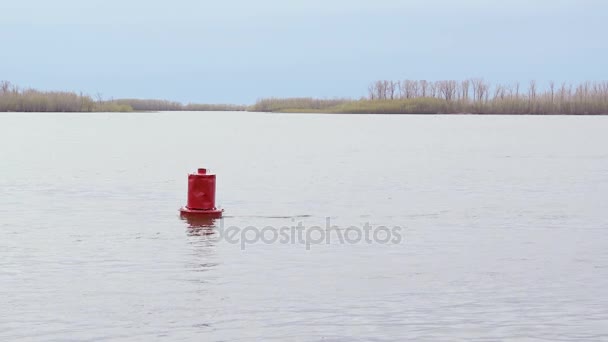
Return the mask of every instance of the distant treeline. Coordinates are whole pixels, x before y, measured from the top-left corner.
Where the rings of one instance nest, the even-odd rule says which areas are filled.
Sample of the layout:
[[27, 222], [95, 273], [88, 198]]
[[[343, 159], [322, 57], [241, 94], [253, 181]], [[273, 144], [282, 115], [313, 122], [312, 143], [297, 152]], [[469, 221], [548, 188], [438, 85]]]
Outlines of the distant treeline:
[[493, 85], [481, 79], [470, 79], [462, 81], [447, 80], [443, 81], [409, 80], [399, 81], [384, 80], [373, 82], [368, 88], [368, 96], [358, 100], [348, 99], [337, 99], [325, 100], [309, 98], [289, 98], [285, 99], [273, 98], [259, 100], [249, 109], [253, 111], [276, 112], [304, 112], [349, 113], [416, 114], [455, 114], [462, 113], [485, 114], [608, 114], [608, 82], [587, 82], [576, 84], [550, 82], [541, 89], [534, 80], [523, 87], [518, 83], [507, 85]]
[[217, 104], [188, 104], [184, 105], [178, 102], [164, 100], [146, 99], [117, 99], [112, 102], [132, 107], [133, 110], [138, 111], [244, 111], [248, 108], [243, 105]]
[[608, 114], [608, 81], [600, 82], [585, 82], [577, 84], [551, 82], [541, 87], [534, 80], [523, 86], [518, 83], [493, 85], [481, 79], [468, 79], [463, 81], [448, 80], [440, 81], [413, 80], [395, 81], [383, 80], [374, 82], [369, 85], [366, 97], [359, 99], [270, 98], [258, 100], [254, 105], [248, 106], [221, 104], [184, 104], [165, 100], [143, 99], [127, 99], [103, 100], [101, 96], [92, 97], [81, 93], [49, 91], [41, 91], [33, 89], [22, 89], [6, 81], [0, 82], [0, 111], [8, 112], [118, 112], [141, 111], [242, 111], [265, 112], [338, 113], [404, 114], [547, 114], [588, 115]]
[[51, 91], [41, 91], [33, 89], [22, 89], [6, 81], [0, 81], [0, 112], [126, 112], [134, 110], [130, 106], [113, 102], [100, 100], [96, 101], [90, 96], [71, 92]]
[[23, 89], [7, 81], [0, 81], [0, 112], [120, 112], [143, 111], [245, 111], [247, 106], [216, 104], [188, 104], [184, 105], [178, 102], [163, 100], [122, 99], [110, 100], [103, 100], [99, 95], [95, 100], [91, 96], [80, 93], [57, 91], [41, 91], [33, 89]]
[[248, 111], [261, 112], [328, 112], [329, 109], [332, 112], [336, 112], [336, 109], [345, 104], [353, 103], [353, 99], [326, 99], [304, 98], [267, 98], [258, 100], [254, 105], [249, 107]]

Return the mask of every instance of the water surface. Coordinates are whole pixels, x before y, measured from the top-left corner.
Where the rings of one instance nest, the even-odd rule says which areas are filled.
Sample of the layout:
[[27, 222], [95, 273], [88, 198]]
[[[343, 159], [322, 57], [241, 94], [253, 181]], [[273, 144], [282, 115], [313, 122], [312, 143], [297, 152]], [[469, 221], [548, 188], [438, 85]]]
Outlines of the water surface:
[[[309, 115], [234, 113], [144, 113], [136, 114], [0, 114], [0, 341], [130, 340], [245, 341], [269, 340], [316, 341], [416, 341], [493, 340], [530, 341], [608, 340], [608, 117]], [[217, 238], [217, 228], [196, 228], [179, 219], [177, 210], [186, 201], [186, 173], [205, 166], [218, 174], [218, 202], [226, 211], [225, 226], [323, 226], [327, 217], [341, 229], [365, 224], [403, 227], [403, 242], [396, 244], [319, 244], [307, 249], [303, 244], [257, 243], [242, 247]]]

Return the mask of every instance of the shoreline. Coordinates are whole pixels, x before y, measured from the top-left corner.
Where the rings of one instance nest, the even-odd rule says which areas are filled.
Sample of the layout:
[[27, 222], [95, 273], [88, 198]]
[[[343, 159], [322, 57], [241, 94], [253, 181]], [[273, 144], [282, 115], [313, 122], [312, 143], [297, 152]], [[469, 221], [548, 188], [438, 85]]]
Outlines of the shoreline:
[[246, 111], [216, 110], [163, 110], [159, 111], [130, 111], [126, 112], [108, 111], [91, 111], [91, 112], [77, 111], [0, 111], [0, 115], [7, 114], [98, 114], [158, 114], [162, 113], [167, 114], [192, 113], [240, 113], [263, 114], [286, 115], [324, 115], [347, 116], [409, 116], [499, 116], [565, 116], [570, 117], [574, 116], [583, 117], [608, 116], [608, 113], [592, 114], [587, 113], [579, 114], [563, 114], [549, 113], [545, 114], [535, 113], [448, 113], [357, 113], [317, 112], [291, 111], [279, 112]]
[[148, 112], [170, 111], [175, 112], [183, 111], [252, 112], [291, 114], [320, 114], [417, 115], [572, 115], [585, 116], [608, 115], [608, 81], [573, 84], [549, 82], [548, 87], [541, 88], [532, 80], [526, 90], [517, 83], [513, 85], [490, 84], [481, 79], [468, 79], [461, 81], [448, 80], [443, 81], [408, 80], [402, 81], [376, 81], [369, 86], [367, 96], [358, 99], [348, 98], [319, 99], [311, 97], [261, 98], [251, 105], [227, 104], [184, 103], [160, 99], [141, 99], [135, 98], [103, 99], [101, 95], [94, 97], [81, 93], [61, 91], [43, 91], [27, 88], [23, 89], [7, 81], [0, 81], [0, 112], [35, 113]]

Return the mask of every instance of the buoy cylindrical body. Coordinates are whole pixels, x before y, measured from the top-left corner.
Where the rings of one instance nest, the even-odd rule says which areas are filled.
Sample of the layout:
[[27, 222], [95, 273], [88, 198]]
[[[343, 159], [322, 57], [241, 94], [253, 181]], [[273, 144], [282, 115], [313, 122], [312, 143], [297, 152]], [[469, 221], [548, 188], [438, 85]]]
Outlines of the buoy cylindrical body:
[[208, 174], [206, 169], [201, 168], [195, 173], [188, 175], [188, 191], [187, 206], [179, 211], [183, 214], [187, 214], [202, 215], [212, 217], [221, 217], [222, 210], [217, 210], [215, 201], [216, 189], [216, 175]]
[[187, 206], [189, 209], [208, 210], [215, 209], [216, 175], [208, 175], [205, 170], [202, 174], [200, 169], [197, 174], [190, 174], [188, 177], [188, 197]]

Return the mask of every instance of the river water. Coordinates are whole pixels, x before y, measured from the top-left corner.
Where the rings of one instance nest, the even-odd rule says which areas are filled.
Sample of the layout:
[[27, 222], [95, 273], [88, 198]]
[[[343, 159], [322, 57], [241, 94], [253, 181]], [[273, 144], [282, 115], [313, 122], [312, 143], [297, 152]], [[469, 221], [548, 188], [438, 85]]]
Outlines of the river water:
[[[608, 117], [522, 116], [296, 115], [240, 113], [139, 113], [131, 114], [0, 114], [0, 341], [147, 341], [151, 340], [186, 341], [459, 341], [608, 341]], [[218, 175], [217, 201], [227, 216], [211, 225], [181, 220], [177, 211], [186, 201], [186, 174], [204, 166]], [[393, 239], [387, 243], [378, 235], [370, 239], [338, 239], [369, 226], [374, 234], [384, 225]], [[293, 232], [297, 225], [304, 236], [275, 240], [260, 238], [262, 228]], [[227, 227], [234, 227], [232, 239], [225, 237]], [[309, 233], [326, 234], [322, 242]]]

